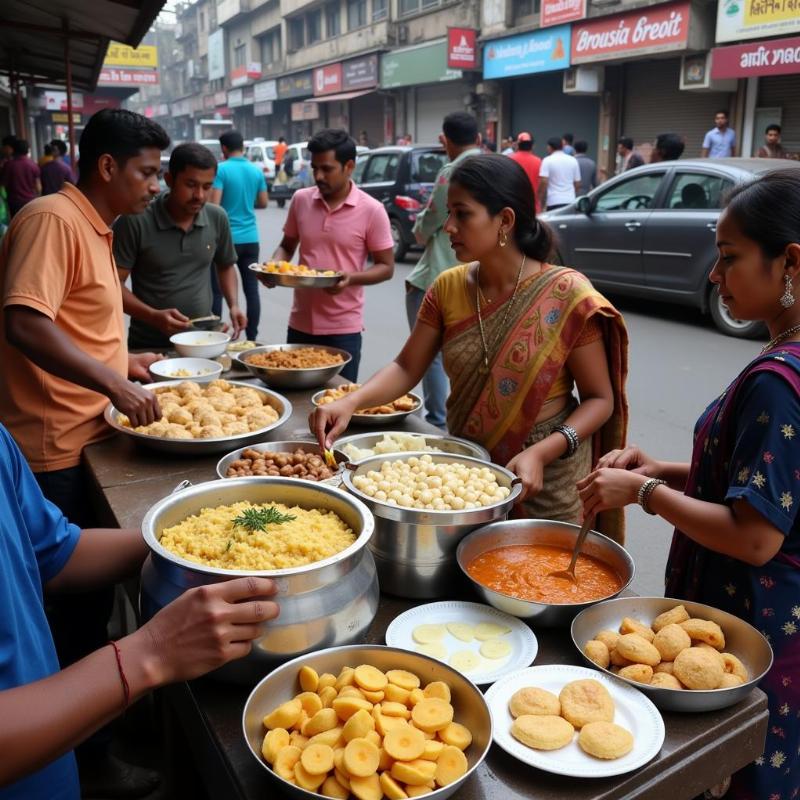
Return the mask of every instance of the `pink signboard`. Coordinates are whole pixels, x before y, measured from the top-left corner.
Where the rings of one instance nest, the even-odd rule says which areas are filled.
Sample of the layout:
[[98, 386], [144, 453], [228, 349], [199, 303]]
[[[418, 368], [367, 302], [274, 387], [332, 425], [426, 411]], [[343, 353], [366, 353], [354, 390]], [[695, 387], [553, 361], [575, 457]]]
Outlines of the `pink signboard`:
[[540, 27], [547, 27], [575, 21], [585, 18], [586, 14], [586, 10], [587, 0], [542, 0], [541, 4], [540, 21]]
[[117, 86], [126, 86], [131, 87], [136, 86], [159, 85], [159, 75], [158, 70], [138, 69], [132, 69], [120, 67], [106, 67], [101, 70], [99, 78], [98, 85]]
[[800, 37], [766, 41], [758, 41], [747, 44], [712, 49], [711, 79], [741, 78], [800, 73]]
[[342, 63], [335, 63], [315, 68], [313, 72], [313, 95], [318, 96], [341, 92], [343, 85]]

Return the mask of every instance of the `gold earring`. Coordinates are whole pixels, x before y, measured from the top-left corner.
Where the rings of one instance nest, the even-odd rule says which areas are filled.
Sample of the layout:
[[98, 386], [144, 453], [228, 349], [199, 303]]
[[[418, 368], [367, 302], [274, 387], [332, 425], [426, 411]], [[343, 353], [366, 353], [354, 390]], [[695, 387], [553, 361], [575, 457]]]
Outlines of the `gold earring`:
[[508, 235], [505, 230], [501, 228], [499, 235], [499, 247], [505, 247], [508, 242]]
[[783, 308], [790, 308], [795, 302], [795, 298], [793, 292], [793, 285], [791, 276], [787, 272], [785, 275], [785, 289], [779, 300], [780, 303]]

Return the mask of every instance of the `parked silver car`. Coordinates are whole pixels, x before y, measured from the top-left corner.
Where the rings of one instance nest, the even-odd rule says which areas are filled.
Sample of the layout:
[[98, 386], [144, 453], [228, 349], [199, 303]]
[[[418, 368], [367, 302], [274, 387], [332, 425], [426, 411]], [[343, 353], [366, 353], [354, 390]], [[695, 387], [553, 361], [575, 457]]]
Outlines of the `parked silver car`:
[[738, 320], [731, 316], [708, 277], [717, 257], [715, 241], [716, 226], [726, 192], [735, 185], [776, 169], [800, 169], [800, 162], [786, 160], [729, 158], [725, 159], [692, 159], [654, 163], [634, 169], [608, 181], [567, 207], [543, 215], [557, 235], [557, 255], [560, 263], [572, 266], [586, 274], [599, 289], [615, 294], [654, 299], [694, 306], [711, 315], [716, 326], [726, 335], [751, 338], [763, 333], [762, 323]]

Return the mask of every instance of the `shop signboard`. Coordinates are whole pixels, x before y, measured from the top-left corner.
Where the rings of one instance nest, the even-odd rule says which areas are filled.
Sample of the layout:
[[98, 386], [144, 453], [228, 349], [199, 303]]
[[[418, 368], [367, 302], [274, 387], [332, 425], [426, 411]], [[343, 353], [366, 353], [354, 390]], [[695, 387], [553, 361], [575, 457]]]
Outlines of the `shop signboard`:
[[[44, 105], [44, 109], [48, 111], [67, 111], [67, 94], [65, 91], [47, 90], [43, 92], [42, 98]], [[73, 92], [72, 99], [72, 104], [73, 110], [83, 108], [83, 94], [78, 92]]]
[[344, 91], [354, 91], [364, 89], [370, 89], [376, 87], [378, 83], [378, 57], [376, 53], [362, 58], [354, 59], [342, 63], [342, 87]]
[[277, 85], [275, 80], [268, 80], [254, 85], [254, 100], [258, 103], [269, 101], [273, 101], [277, 99]]
[[712, 79], [722, 79], [794, 74], [800, 72], [800, 37], [787, 38], [712, 49], [712, 58], [711, 75]]
[[240, 88], [229, 90], [227, 94], [227, 105], [232, 108], [241, 107], [244, 103], [243, 90]]
[[717, 11], [716, 41], [720, 42], [767, 37], [800, 32], [800, 2], [796, 0], [719, 0]]
[[576, 64], [617, 59], [663, 52], [686, 50], [688, 43], [691, 5], [689, 1], [648, 7], [623, 14], [598, 18], [572, 26], [571, 63]]
[[563, 25], [487, 42], [484, 47], [483, 78], [488, 79], [495, 79], [527, 74], [539, 73], [567, 69], [570, 65], [570, 41], [571, 33], [569, 25]]
[[130, 87], [151, 86], [159, 84], [159, 74], [158, 70], [141, 69], [131, 69], [115, 67], [106, 67], [101, 70], [97, 86]]
[[227, 96], [225, 90], [221, 90], [214, 93], [214, 102], [215, 106], [225, 106], [227, 101]]
[[158, 51], [156, 46], [150, 45], [141, 45], [136, 48], [116, 42], [110, 42], [104, 61], [102, 66], [115, 66], [149, 68], [158, 68]]
[[191, 112], [190, 98], [183, 98], [171, 104], [171, 112], [172, 116], [182, 116], [189, 115]]
[[315, 68], [313, 71], [313, 92], [314, 96], [320, 96], [337, 93], [342, 91], [342, 63], [334, 63]]
[[251, 62], [242, 65], [231, 70], [230, 77], [231, 86], [237, 87], [245, 84], [251, 80], [255, 80], [261, 77], [261, 62]]
[[273, 101], [269, 100], [265, 101], [257, 101], [254, 103], [253, 112], [254, 116], [270, 116], [273, 112]]
[[291, 104], [291, 121], [312, 121], [319, 119], [319, 105], [314, 102], [296, 102]]
[[[73, 92], [73, 102], [74, 108], [79, 109], [85, 117], [91, 116], [101, 110], [109, 108], [119, 108], [121, 104], [120, 98], [111, 96], [83, 95], [82, 100], [82, 104], [80, 107], [75, 101], [76, 94]], [[65, 106], [61, 109], [65, 111]]]
[[206, 94], [203, 98], [203, 105], [204, 109], [213, 109], [215, 105], [215, 98], [213, 94]]
[[313, 94], [313, 89], [312, 72], [308, 71], [286, 76], [279, 78], [277, 82], [277, 88], [278, 98], [282, 99], [291, 98], [308, 97]]
[[[68, 114], [61, 112], [52, 112], [52, 122], [55, 124], [68, 124]], [[73, 113], [72, 117], [73, 119], [73, 124], [81, 124], [82, 120], [82, 115], [79, 113]]]
[[477, 48], [477, 31], [471, 28], [449, 27], [448, 32], [447, 67], [454, 69], [474, 70], [478, 67]]
[[381, 88], [393, 88], [457, 80], [463, 76], [461, 70], [450, 69], [447, 65], [447, 39], [442, 39], [437, 41], [390, 52], [383, 55], [381, 61]]
[[541, 4], [540, 19], [540, 26], [543, 28], [584, 19], [587, 12], [587, 0], [542, 0]]
[[254, 102], [254, 87], [251, 85], [243, 88], [243, 105], [252, 105]]
[[224, 79], [225, 75], [225, 56], [224, 29], [219, 28], [208, 35], [208, 80]]

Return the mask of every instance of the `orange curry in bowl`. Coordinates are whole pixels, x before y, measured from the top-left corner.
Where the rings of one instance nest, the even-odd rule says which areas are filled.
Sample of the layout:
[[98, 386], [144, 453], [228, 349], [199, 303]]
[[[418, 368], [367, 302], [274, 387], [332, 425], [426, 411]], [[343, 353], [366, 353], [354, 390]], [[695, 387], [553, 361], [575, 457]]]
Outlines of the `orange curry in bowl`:
[[619, 592], [623, 584], [622, 578], [608, 565], [599, 559], [582, 553], [577, 560], [575, 572], [577, 582], [573, 583], [568, 579], [553, 577], [549, 573], [568, 568], [573, 550], [557, 546], [534, 544], [504, 546], [488, 551], [473, 559], [467, 566], [467, 572], [475, 581], [492, 590], [522, 600], [550, 604], [567, 604], [587, 602], [603, 599]]

